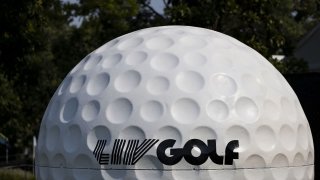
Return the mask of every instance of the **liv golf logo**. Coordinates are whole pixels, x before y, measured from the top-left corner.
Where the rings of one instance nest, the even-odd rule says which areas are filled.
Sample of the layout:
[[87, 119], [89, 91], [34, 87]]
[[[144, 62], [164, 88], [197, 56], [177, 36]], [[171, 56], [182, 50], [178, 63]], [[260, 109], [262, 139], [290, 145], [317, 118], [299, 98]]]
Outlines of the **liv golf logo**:
[[[104, 154], [103, 151], [106, 145], [107, 141], [108, 140], [98, 140], [97, 144], [93, 152], [93, 153], [99, 164], [104, 164], [109, 165], [107, 164], [118, 165], [122, 164], [127, 165], [133, 165], [156, 144], [159, 140], [157, 139], [146, 139], [141, 143], [137, 140], [116, 139], [114, 143], [113, 148], [111, 155], [109, 154]], [[126, 149], [125, 147], [126, 144]]]
[[[211, 139], [207, 140], [207, 144], [201, 140], [197, 139], [191, 139], [187, 141], [183, 148], [172, 148], [177, 140], [172, 139], [168, 139], [161, 142], [160, 143], [157, 148], [157, 156], [160, 162], [166, 165], [174, 165], [180, 162], [182, 158], [192, 165], [200, 165], [207, 161], [209, 157], [214, 164], [224, 165], [232, 165], [234, 159], [239, 159], [239, 155], [238, 152], [234, 152], [235, 149], [239, 147], [239, 140], [233, 140], [228, 143], [225, 149], [225, 156], [219, 155], [217, 154], [216, 145], [216, 139]], [[107, 153], [103, 153], [107, 140], [98, 140], [98, 141], [94, 150], [93, 153], [99, 164], [104, 165], [135, 165], [160, 139], [146, 139], [142, 141], [135, 139], [125, 140], [127, 139], [116, 139], [113, 145], [111, 154]], [[197, 157], [192, 154], [192, 148], [197, 148], [201, 152]], [[165, 152], [169, 149], [170, 155]]]

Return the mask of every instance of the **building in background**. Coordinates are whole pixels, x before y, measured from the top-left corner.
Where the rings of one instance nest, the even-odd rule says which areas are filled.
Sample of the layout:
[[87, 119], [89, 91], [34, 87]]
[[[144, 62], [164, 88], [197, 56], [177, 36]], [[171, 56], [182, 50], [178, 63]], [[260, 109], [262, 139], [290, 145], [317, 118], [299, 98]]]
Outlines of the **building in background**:
[[301, 58], [307, 62], [309, 67], [309, 73], [291, 74], [286, 74], [284, 75], [287, 80], [295, 92], [303, 108], [309, 122], [313, 136], [315, 155], [315, 179], [319, 179], [320, 175], [320, 169], [319, 165], [320, 155], [320, 141], [319, 143], [320, 135], [320, 77], [320, 23], [303, 37], [294, 51], [294, 56], [297, 58]]
[[308, 62], [310, 72], [320, 72], [320, 22], [315, 28], [308, 33], [307, 34], [298, 44], [294, 52], [294, 56], [297, 58], [301, 58], [306, 61]]

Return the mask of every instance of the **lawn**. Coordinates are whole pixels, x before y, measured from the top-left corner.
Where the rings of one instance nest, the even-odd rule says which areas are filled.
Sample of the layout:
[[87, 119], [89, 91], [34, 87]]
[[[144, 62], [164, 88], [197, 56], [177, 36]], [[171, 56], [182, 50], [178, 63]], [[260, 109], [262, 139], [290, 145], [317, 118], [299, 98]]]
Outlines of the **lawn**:
[[4, 169], [0, 169], [0, 179], [3, 180], [35, 180], [35, 178], [32, 172], [23, 170], [21, 169], [6, 169], [2, 168]]

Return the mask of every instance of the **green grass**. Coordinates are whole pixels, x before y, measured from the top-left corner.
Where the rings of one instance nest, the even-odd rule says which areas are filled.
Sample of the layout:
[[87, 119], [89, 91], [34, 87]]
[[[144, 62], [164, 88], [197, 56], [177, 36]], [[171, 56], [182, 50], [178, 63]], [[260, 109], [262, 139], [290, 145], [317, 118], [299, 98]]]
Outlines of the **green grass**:
[[26, 171], [19, 169], [0, 169], [0, 180], [35, 180], [35, 178], [32, 172]]

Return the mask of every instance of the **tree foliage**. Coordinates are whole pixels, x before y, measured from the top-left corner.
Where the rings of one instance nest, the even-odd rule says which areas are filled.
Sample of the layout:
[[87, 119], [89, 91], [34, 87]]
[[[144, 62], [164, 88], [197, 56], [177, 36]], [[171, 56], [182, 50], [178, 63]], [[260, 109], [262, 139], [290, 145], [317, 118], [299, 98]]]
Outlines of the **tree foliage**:
[[51, 4], [46, 4], [39, 0], [26, 0], [22, 1], [6, 0], [0, 4], [0, 11], [6, 13], [1, 13], [0, 18], [1, 25], [0, 32], [0, 82], [1, 112], [0, 116], [1, 122], [0, 127], [0, 131], [7, 136], [14, 151], [17, 150], [21, 151], [23, 147], [29, 144], [29, 140], [37, 130], [45, 107], [50, 94], [59, 81], [57, 77], [53, 63], [52, 55], [49, 49], [48, 33], [47, 32], [48, 24], [47, 11], [52, 8]]
[[[164, 0], [165, 9], [163, 13], [156, 11], [149, 0], [130, 0], [126, 1], [118, 0], [93, 0], [89, 1], [81, 0], [76, 3], [71, 3], [67, 1], [53, 0], [25, 0], [21, 1], [15, 0], [3, 0], [0, 4], [0, 62], [0, 132], [6, 135], [15, 151], [20, 152], [31, 143], [31, 137], [37, 133], [44, 110], [51, 96], [64, 77], [84, 56], [111, 39], [121, 35], [138, 29], [155, 26], [174, 24], [197, 26], [212, 29], [232, 36], [249, 45], [261, 53], [273, 63], [281, 72], [288, 73], [307, 72], [307, 64], [302, 60], [292, 58], [292, 52], [300, 38], [319, 22], [320, 13], [320, 0], [249, 0], [245, 1], [241, 0]], [[274, 54], [283, 54], [290, 57], [283, 61], [276, 61], [269, 58]], [[80, 23], [73, 23], [74, 19], [80, 19]]]
[[211, 29], [233, 36], [258, 51], [263, 55], [268, 58], [272, 55], [278, 53], [290, 56], [297, 42], [302, 36], [319, 22], [319, 16], [320, 0], [302, 0], [298, 1], [286, 0], [249, 0], [245, 1], [239, 0], [227, 0], [223, 1], [215, 0], [204, 0], [200, 1], [190, 0], [169, 0], [167, 6], [166, 13], [170, 18], [172, 24], [194, 25]]

